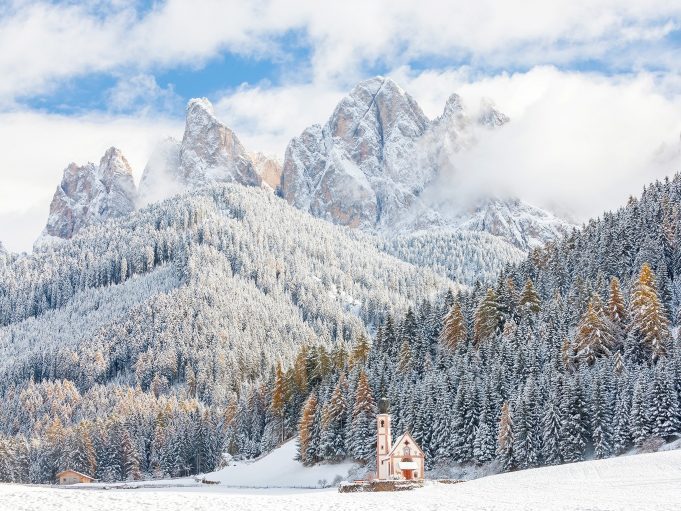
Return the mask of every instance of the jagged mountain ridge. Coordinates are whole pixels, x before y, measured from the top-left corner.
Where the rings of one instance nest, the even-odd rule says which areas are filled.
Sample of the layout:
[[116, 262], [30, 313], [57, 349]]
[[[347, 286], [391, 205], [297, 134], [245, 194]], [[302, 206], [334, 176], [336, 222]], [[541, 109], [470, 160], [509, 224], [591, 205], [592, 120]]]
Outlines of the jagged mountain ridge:
[[360, 83], [338, 105], [325, 125], [313, 125], [291, 141], [287, 149], [282, 172], [282, 194], [289, 202], [314, 215], [339, 224], [392, 236], [437, 227], [488, 232], [524, 250], [561, 236], [570, 230], [570, 225], [550, 214], [514, 198], [509, 199], [481, 196], [469, 208], [449, 203], [437, 205], [422, 200], [430, 187], [453, 186], [437, 179], [451, 165], [454, 155], [475, 145], [480, 132], [501, 128], [510, 119], [485, 101], [476, 116], [466, 111], [459, 96], [454, 94], [447, 100], [442, 114], [432, 121], [427, 118], [413, 98], [389, 78], [376, 77]]
[[[341, 100], [325, 126], [314, 125], [292, 140], [287, 149], [283, 165], [273, 158], [246, 149], [232, 130], [217, 119], [209, 101], [204, 98], [191, 100], [188, 104], [184, 135], [181, 141], [170, 138], [161, 142], [151, 156], [142, 176], [138, 192], [130, 185], [121, 200], [129, 214], [132, 204], [139, 207], [212, 182], [235, 182], [251, 186], [264, 186], [276, 191], [298, 208], [331, 222], [356, 228], [388, 238], [418, 236], [420, 244], [431, 229], [434, 240], [442, 241], [442, 229], [486, 232], [498, 238], [501, 246], [496, 252], [510, 254], [503, 244], [510, 244], [524, 251], [565, 234], [572, 226], [550, 214], [516, 199], [478, 197], [468, 206], [424, 200], [430, 189], [444, 186], [438, 180], [441, 169], [449, 165], [453, 155], [474, 146], [480, 133], [501, 127], [510, 120], [487, 101], [477, 114], [467, 112], [459, 96], [454, 94], [448, 99], [441, 115], [432, 121], [427, 118], [415, 100], [389, 78], [377, 77], [358, 84], [348, 96]], [[46, 234], [68, 238], [84, 226], [123, 214], [116, 207], [91, 216], [86, 212], [97, 209], [97, 198], [82, 192], [71, 207], [64, 207], [57, 199], [58, 189]], [[74, 164], [65, 170], [64, 182], [79, 181], [88, 183], [94, 166], [79, 167]], [[451, 264], [459, 263], [460, 248], [452, 247]], [[511, 260], [505, 259], [495, 266], [500, 267]]]

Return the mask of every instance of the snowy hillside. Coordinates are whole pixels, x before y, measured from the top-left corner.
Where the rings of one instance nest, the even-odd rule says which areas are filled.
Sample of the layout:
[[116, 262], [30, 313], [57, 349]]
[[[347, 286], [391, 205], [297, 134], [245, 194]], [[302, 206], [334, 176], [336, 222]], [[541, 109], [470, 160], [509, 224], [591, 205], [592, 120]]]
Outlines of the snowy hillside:
[[472, 285], [477, 281], [492, 281], [506, 265], [518, 263], [526, 257], [526, 253], [514, 245], [499, 237], [483, 232], [460, 230], [454, 230], [446, 229], [431, 229], [400, 235], [386, 239], [382, 246], [388, 252], [410, 263], [429, 268], [462, 284]]
[[256, 461], [252, 462], [233, 462], [228, 466], [216, 472], [204, 475], [206, 479], [212, 481], [218, 481], [221, 485], [233, 487], [264, 488], [313, 488], [331, 486], [337, 486], [340, 481], [347, 480], [350, 472], [357, 468], [357, 464], [347, 462], [332, 464], [322, 464], [312, 467], [308, 467], [295, 460], [297, 448], [297, 439], [292, 439]]
[[681, 450], [523, 471], [484, 478], [454, 485], [434, 484], [410, 492], [341, 494], [334, 490], [240, 490], [217, 486], [136, 490], [121, 490], [63, 489], [0, 484], [0, 502], [9, 509], [25, 509], [35, 511], [55, 511], [64, 509], [124, 511], [160, 507], [167, 511], [234, 509], [246, 511], [276, 510], [287, 511], [325, 511], [390, 509], [402, 511], [421, 509], [435, 511], [515, 511], [519, 510], [558, 511], [676, 511], [681, 500]]

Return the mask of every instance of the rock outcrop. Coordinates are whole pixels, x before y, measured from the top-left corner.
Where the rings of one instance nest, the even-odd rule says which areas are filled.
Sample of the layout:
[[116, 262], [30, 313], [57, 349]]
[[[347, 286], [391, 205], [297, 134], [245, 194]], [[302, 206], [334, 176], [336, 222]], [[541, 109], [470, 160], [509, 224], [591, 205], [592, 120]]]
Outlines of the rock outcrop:
[[186, 112], [185, 131], [181, 142], [172, 139], [167, 139], [159, 144], [145, 168], [140, 184], [140, 202], [143, 204], [169, 197], [185, 189], [199, 186], [211, 182], [235, 182], [250, 186], [258, 186], [264, 181], [261, 174], [265, 174], [270, 182], [277, 182], [276, 165], [263, 156], [256, 161], [244, 147], [234, 132], [227, 126], [216, 118], [212, 105], [205, 97], [189, 101]]
[[337, 223], [353, 227], [370, 228], [389, 222], [401, 209], [408, 207], [432, 176], [432, 170], [416, 164], [416, 142], [427, 130], [429, 121], [415, 101], [390, 79], [378, 77], [360, 83], [340, 102], [324, 127], [314, 125], [292, 140], [287, 148], [282, 175], [282, 194], [287, 201], [315, 215]]
[[64, 171], [62, 180], [55, 193], [50, 208], [50, 212], [44, 234], [61, 238], [69, 239], [85, 226], [100, 222], [110, 218], [125, 216], [135, 209], [137, 194], [130, 166], [119, 149], [112, 147], [106, 151], [98, 166], [90, 162], [82, 167], [72, 162]]

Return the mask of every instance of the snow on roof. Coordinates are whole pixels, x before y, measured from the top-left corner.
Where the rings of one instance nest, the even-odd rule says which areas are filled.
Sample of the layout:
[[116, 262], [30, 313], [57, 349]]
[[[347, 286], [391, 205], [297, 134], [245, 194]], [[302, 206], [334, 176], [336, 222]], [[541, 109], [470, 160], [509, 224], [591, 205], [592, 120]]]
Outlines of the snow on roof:
[[400, 461], [398, 464], [400, 470], [417, 470], [418, 466], [416, 462], [410, 461]]

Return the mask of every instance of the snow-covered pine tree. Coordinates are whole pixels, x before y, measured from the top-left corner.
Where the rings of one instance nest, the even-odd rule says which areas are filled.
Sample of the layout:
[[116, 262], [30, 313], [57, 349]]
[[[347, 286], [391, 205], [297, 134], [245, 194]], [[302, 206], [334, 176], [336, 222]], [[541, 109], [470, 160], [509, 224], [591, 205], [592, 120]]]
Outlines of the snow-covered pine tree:
[[587, 310], [580, 321], [575, 339], [575, 343], [578, 359], [592, 366], [598, 358], [610, 356], [615, 346], [616, 342], [612, 332], [612, 328], [604, 312], [601, 300], [599, 295], [594, 293], [591, 298], [588, 305]]
[[352, 409], [352, 416], [350, 440], [348, 447], [349, 453], [355, 460], [366, 463], [373, 460], [376, 450], [376, 429], [375, 425], [376, 417], [376, 407], [365, 371], [361, 370], [359, 376], [355, 396], [354, 405]]

